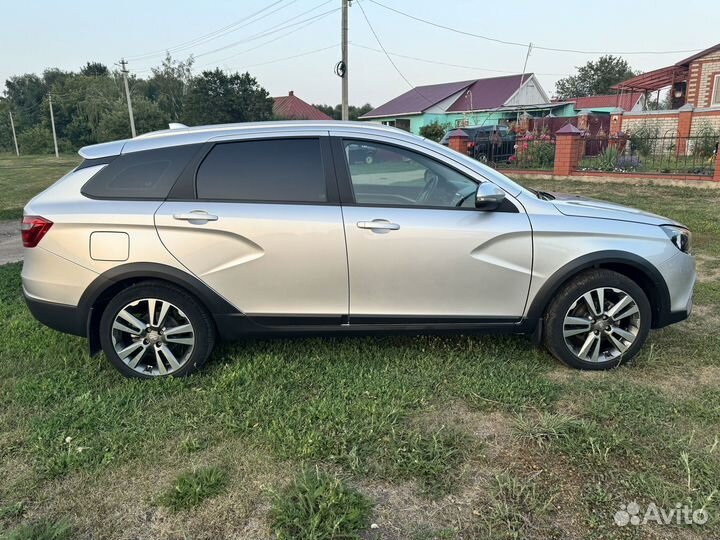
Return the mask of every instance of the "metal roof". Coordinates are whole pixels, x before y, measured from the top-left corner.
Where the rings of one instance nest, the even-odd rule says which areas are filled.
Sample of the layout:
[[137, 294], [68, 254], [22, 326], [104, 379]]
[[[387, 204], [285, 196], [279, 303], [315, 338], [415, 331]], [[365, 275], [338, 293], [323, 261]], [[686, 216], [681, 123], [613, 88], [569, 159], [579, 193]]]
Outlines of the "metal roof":
[[497, 77], [420, 86], [414, 88], [361, 116], [364, 119], [422, 114], [426, 110], [466, 89], [470, 94], [463, 93], [447, 110], [451, 112], [461, 112], [473, 110], [482, 110], [498, 108], [508, 101], [519, 88], [521, 79], [527, 82], [533, 78], [533, 73], [527, 73], [523, 75], [519, 74]]
[[277, 117], [290, 120], [332, 120], [332, 118], [315, 107], [294, 95], [293, 90], [286, 96], [273, 97], [273, 114]]

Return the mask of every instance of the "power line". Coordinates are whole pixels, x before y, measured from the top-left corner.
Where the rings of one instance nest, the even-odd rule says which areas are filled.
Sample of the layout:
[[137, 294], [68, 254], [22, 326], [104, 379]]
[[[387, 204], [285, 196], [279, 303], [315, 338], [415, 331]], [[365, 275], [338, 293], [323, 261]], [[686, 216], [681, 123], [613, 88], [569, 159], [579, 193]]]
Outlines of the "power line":
[[[440, 24], [429, 20], [418, 17], [381, 3], [376, 0], [367, 0], [385, 9], [396, 13], [416, 21], [456, 33], [489, 41], [501, 44], [526, 48], [528, 47], [529, 43], [509, 41], [470, 32]], [[533, 44], [533, 48], [547, 51], [573, 53], [593, 55], [604, 54], [627, 55], [657, 55], [668, 54], [691, 53], [700, 51], [701, 49], [667, 50], [668, 51], [593, 51], [561, 48], [541, 46]]]
[[281, 9], [288, 7], [297, 0], [293, 0], [288, 4], [270, 12], [259, 18], [253, 21], [251, 19], [273, 7], [286, 1], [287, 0], [277, 0], [271, 4], [253, 13], [219, 29], [173, 46], [145, 53], [139, 55], [129, 56], [127, 60], [138, 60], [156, 56], [162, 56], [169, 52], [176, 52], [203, 43], [213, 40], [253, 23], [257, 22]]
[[261, 32], [253, 35], [249, 37], [206, 52], [199, 54], [194, 57], [198, 58], [203, 57], [235, 46], [244, 43], [257, 39], [265, 37], [274, 33], [279, 32], [298, 25], [301, 25], [307, 22], [314, 22], [323, 18], [335, 12], [339, 11], [340, 8], [335, 8], [314, 16], [278, 28], [277, 25]]
[[363, 7], [362, 2], [358, 2], [358, 5], [375, 39], [390, 63], [397, 72], [414, 92], [421, 96], [427, 103], [433, 104], [434, 102], [429, 99], [420, 92], [407, 78], [397, 66], [390, 55], [381, 42], [377, 33], [373, 27]]
[[[411, 56], [391, 51], [387, 51], [391, 56], [413, 60], [427, 63], [437, 65], [467, 69], [479, 71], [483, 71], [506, 74], [517, 74], [517, 71], [503, 70], [474, 66], [450, 63], [446, 62]], [[351, 43], [352, 46], [380, 53], [384, 52], [380, 49], [355, 43]], [[554, 76], [558, 76], [563, 77], [569, 74], [557, 73], [542, 73], [536, 72], [535, 75]]]
[[266, 46], [271, 43], [278, 41], [311, 25], [320, 20], [339, 10], [339, 7], [331, 12], [327, 13], [321, 17], [316, 18], [301, 26], [265, 42], [261, 43], [258, 45], [244, 50], [227, 57], [208, 63], [197, 67], [200, 69], [221, 63]]
[[333, 49], [339, 46], [339, 42], [334, 44], [326, 47], [316, 49], [302, 53], [275, 59], [259, 63], [244, 65], [243, 64], [243, 68], [257, 67], [280, 62], [302, 57], [314, 54], [328, 50]]

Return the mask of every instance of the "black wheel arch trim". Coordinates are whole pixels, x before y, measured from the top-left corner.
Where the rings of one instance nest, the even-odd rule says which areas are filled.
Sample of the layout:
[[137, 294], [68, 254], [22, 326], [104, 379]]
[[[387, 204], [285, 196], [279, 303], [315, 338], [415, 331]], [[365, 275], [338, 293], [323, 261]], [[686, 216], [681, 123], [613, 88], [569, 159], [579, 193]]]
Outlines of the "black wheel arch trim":
[[533, 299], [529, 306], [525, 319], [534, 320], [542, 318], [547, 307], [558, 289], [571, 278], [585, 270], [593, 268], [607, 268], [612, 269], [612, 265], [622, 265], [631, 267], [640, 272], [650, 281], [656, 294], [656, 298], [649, 298], [653, 309], [652, 328], [660, 328], [673, 322], [670, 310], [671, 303], [669, 291], [666, 281], [654, 265], [642, 257], [633, 253], [617, 250], [605, 250], [584, 255], [564, 265], [552, 275], [543, 285]]
[[98, 303], [107, 299], [103, 297], [118, 284], [125, 281], [134, 279], [138, 281], [151, 280], [165, 281], [180, 287], [196, 297], [210, 313], [214, 320], [219, 316], [228, 315], [244, 315], [230, 303], [196, 277], [180, 269], [159, 263], [146, 263], [142, 262], [119, 265], [101, 274], [90, 284], [81, 297], [77, 307], [81, 320], [86, 321], [86, 335], [89, 340], [91, 354], [98, 352], [100, 347], [97, 331], [102, 310], [96, 308]]

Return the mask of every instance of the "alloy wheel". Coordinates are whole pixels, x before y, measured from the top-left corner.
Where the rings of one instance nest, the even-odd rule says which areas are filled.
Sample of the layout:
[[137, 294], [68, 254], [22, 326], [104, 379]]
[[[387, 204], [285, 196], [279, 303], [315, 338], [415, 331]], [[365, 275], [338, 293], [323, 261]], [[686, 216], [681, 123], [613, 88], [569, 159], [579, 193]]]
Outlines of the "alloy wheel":
[[181, 369], [191, 356], [195, 343], [195, 332], [189, 319], [178, 307], [167, 301], [155, 298], [143, 298], [129, 303], [118, 312], [114, 319], [112, 327], [112, 344], [118, 356], [128, 367], [141, 374], [154, 376], [169, 375]]
[[621, 289], [609, 287], [602, 287], [588, 291], [574, 301], [566, 313], [563, 323], [563, 337], [568, 348], [581, 360], [596, 363], [617, 360], [632, 346], [640, 330], [640, 311], [636, 302], [630, 295]]

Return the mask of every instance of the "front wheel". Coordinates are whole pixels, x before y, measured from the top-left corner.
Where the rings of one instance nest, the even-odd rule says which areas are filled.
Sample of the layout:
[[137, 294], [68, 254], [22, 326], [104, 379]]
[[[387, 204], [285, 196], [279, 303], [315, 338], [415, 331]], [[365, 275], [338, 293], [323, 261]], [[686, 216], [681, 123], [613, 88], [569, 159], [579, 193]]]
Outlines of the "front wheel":
[[206, 311], [195, 298], [181, 289], [165, 283], [145, 282], [128, 287], [110, 300], [102, 315], [99, 329], [102, 348], [111, 363], [126, 377], [149, 378], [168, 376], [185, 376], [196, 370], [206, 361], [212, 350], [215, 338], [214, 325]]
[[557, 358], [571, 367], [592, 370], [602, 370], [611, 368], [628, 361], [636, 355], [646, 340], [651, 324], [651, 307], [646, 295], [639, 285], [622, 274], [604, 269], [596, 269], [580, 275], [561, 288], [546, 311], [544, 342], [547, 349]]

